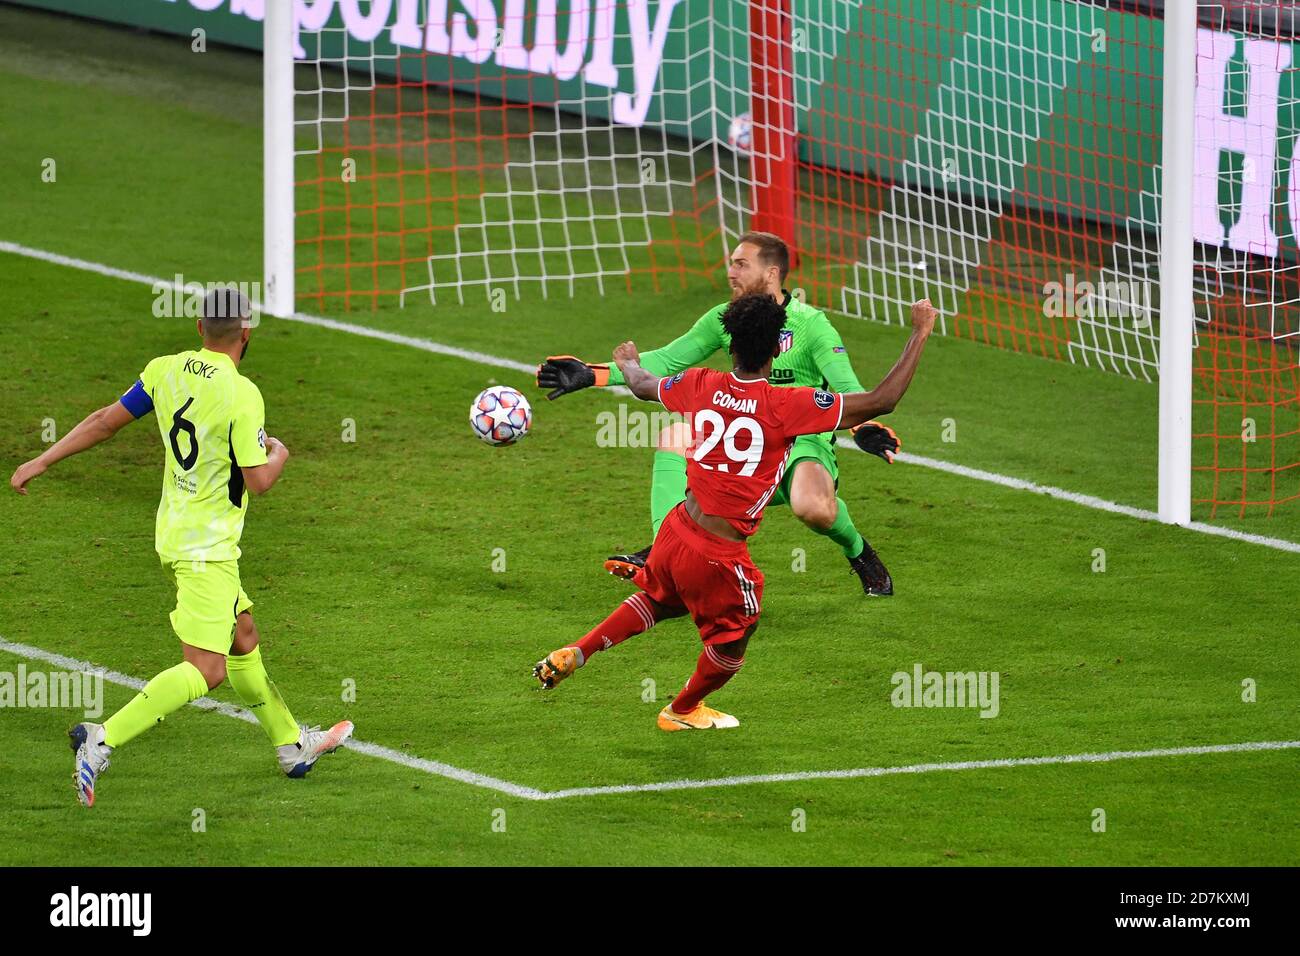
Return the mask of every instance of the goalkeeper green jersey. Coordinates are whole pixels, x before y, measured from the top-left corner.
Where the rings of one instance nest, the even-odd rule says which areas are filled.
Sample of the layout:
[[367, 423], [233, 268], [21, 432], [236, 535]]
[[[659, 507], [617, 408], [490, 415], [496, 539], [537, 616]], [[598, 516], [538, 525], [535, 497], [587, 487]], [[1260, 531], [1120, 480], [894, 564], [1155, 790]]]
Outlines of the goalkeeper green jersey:
[[154, 358], [145, 368], [136, 384], [120, 400], [137, 419], [153, 409], [165, 449], [161, 498], [156, 519], [155, 547], [163, 561], [192, 560], [214, 561], [237, 560], [248, 500], [241, 467], [266, 464], [263, 398], [255, 384], [240, 374], [229, 355], [204, 349]]
[[[774, 360], [768, 382], [777, 386], [813, 387], [840, 393], [864, 391], [853, 370], [840, 336], [823, 312], [791, 297], [788, 292], [783, 292], [786, 320], [780, 335], [780, 353]], [[640, 365], [648, 371], [661, 377], [673, 375], [687, 368], [699, 365], [719, 350], [729, 352], [730, 338], [723, 327], [721, 317], [729, 303], [722, 303], [705, 313], [689, 331], [664, 347], [640, 354]], [[623, 375], [616, 365], [611, 364], [609, 385], [624, 385]], [[829, 439], [833, 433], [822, 436]]]

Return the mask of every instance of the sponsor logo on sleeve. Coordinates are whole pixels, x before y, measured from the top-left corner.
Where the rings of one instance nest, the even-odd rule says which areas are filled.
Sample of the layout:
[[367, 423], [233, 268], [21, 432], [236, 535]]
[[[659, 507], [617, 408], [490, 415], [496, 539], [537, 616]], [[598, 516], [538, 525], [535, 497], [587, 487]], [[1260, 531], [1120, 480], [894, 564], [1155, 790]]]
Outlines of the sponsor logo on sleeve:
[[846, 348], [843, 346], [837, 346], [832, 349], [833, 353], [846, 353]]
[[680, 372], [671, 378], [663, 382], [663, 386], [662, 387], [665, 391], [669, 389], [676, 383], [681, 381], [684, 377], [685, 372]]
[[257, 437], [259, 446], [260, 448], [265, 449], [265, 443], [266, 435], [264, 429], [259, 428]]
[[813, 400], [817, 407], [824, 410], [831, 408], [834, 404], [835, 400], [835, 394], [820, 389], [813, 392]]

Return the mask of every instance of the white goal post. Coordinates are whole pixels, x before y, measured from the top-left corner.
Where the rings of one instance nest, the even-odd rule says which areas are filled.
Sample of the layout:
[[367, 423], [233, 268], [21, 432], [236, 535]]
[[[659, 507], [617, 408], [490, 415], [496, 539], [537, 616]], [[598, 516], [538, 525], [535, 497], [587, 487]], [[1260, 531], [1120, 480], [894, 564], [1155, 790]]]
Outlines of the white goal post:
[[266, 7], [263, 30], [264, 240], [264, 312], [277, 317], [290, 316], [295, 310], [295, 241], [294, 52], [293, 3], [269, 2]]
[[1188, 0], [1165, 5], [1163, 100], [1160, 293], [1158, 512], [1165, 523], [1186, 524], [1191, 521], [1192, 425], [1192, 388], [1194, 321], [1192, 220], [1194, 197], [1193, 171], [1197, 4]]

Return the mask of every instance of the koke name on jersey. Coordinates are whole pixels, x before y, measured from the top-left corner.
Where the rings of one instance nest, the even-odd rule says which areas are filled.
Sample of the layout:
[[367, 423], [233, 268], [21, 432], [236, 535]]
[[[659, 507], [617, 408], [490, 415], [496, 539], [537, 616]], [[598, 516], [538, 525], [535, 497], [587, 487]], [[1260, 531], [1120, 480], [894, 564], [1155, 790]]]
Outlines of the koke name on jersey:
[[196, 358], [187, 358], [183, 365], [184, 371], [203, 377], [207, 379], [211, 379], [217, 367]]

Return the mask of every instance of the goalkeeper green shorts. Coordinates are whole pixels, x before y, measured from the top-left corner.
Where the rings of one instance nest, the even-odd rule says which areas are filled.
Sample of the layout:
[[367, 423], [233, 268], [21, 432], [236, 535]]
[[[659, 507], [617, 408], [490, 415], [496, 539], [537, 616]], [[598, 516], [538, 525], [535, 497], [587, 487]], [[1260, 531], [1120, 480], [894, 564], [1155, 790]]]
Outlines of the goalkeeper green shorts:
[[797, 462], [804, 460], [814, 460], [824, 465], [838, 488], [838, 467], [832, 442], [820, 434], [799, 436], [794, 442], [781, 485], [771, 499], [771, 505], [788, 505], [790, 500], [790, 490]]
[[236, 617], [252, 607], [253, 603], [241, 586], [237, 561], [232, 560], [207, 562], [183, 560], [162, 563], [177, 588], [177, 605], [169, 616], [176, 635], [185, 644], [227, 656], [232, 646]]

